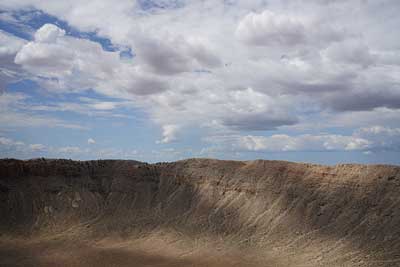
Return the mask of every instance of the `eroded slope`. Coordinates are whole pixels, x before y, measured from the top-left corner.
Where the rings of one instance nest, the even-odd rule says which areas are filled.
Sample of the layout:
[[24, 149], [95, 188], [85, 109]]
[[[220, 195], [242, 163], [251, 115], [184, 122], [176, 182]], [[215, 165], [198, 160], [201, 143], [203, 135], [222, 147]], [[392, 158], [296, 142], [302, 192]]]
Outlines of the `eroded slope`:
[[132, 161], [99, 161], [77, 162], [65, 160], [32, 160], [28, 161], [4, 160], [0, 162], [0, 223], [2, 235], [13, 236], [29, 235], [37, 236], [76, 235], [76, 239], [97, 240], [116, 234], [127, 240], [157, 233], [172, 233], [178, 240], [187, 240], [192, 246], [201, 239], [204, 244], [218, 240], [226, 247], [231, 246], [241, 250], [251, 248], [260, 256], [276, 257], [297, 263], [293, 266], [400, 266], [400, 167], [377, 165], [338, 165], [333, 167], [276, 161], [222, 161], [206, 159], [192, 159], [172, 163], [148, 164]]

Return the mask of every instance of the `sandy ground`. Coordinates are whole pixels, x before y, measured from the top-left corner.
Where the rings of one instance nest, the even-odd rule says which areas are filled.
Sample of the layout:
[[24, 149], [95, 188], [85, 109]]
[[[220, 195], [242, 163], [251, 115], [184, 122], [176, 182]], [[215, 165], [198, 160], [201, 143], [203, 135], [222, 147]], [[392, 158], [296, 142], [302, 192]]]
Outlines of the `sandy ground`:
[[34, 267], [40, 266], [47, 267], [73, 267], [78, 266], [87, 267], [91, 266], [95, 267], [120, 267], [129, 266], [142, 267], [146, 266], [169, 267], [194, 266], [198, 267], [253, 266], [275, 267], [292, 266], [289, 262], [283, 263], [277, 259], [261, 257], [250, 251], [242, 251], [221, 246], [215, 243], [211, 244], [190, 244], [185, 241], [175, 241], [157, 238], [153, 238], [130, 240], [106, 239], [90, 241], [67, 240], [63, 238], [54, 237], [50, 238], [20, 239], [0, 238], [0, 266], [17, 267], [15, 266]]

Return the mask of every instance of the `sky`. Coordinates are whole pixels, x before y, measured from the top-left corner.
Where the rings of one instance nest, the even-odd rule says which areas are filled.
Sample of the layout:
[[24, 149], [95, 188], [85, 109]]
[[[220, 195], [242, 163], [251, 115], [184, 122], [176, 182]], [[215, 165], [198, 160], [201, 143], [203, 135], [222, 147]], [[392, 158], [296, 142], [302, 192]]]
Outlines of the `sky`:
[[40, 157], [79, 159], [134, 159], [148, 162], [171, 161], [194, 157], [242, 160], [273, 159], [327, 164], [348, 163], [373, 163], [400, 164], [400, 1], [394, 0], [121, 0], [52, 1], [47, 0], [0, 0], [0, 158], [17, 158], [24, 159]]

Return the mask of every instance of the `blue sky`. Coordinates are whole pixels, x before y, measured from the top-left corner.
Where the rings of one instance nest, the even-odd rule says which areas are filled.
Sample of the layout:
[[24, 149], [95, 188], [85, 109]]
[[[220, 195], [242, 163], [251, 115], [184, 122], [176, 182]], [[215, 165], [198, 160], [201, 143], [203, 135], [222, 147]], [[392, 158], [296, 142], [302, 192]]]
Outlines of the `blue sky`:
[[397, 33], [400, 21], [396, 11], [400, 8], [399, 2], [394, 0], [364, 1], [307, 1], [303, 0], [287, 1], [270, 0], [230, 1], [122, 0], [114, 3], [104, 0], [58, 2], [37, 0], [7, 0], [0, 2], [0, 157], [27, 158], [39, 157], [86, 159], [111, 158], [134, 159], [151, 162], [175, 160], [192, 157], [206, 157], [247, 160], [263, 158], [330, 164], [351, 162], [400, 164], [400, 37]]

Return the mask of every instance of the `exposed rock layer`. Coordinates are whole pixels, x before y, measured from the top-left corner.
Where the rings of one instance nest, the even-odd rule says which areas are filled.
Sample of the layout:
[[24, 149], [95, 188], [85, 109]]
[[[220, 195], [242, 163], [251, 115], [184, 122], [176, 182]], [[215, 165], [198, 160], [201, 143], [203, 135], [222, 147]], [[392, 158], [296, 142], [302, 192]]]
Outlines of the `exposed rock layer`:
[[156, 229], [174, 229], [189, 237], [210, 236], [230, 241], [238, 246], [277, 251], [283, 255], [300, 255], [309, 265], [358, 266], [400, 266], [400, 167], [380, 165], [337, 165], [333, 167], [277, 161], [222, 161], [207, 159], [193, 159], [169, 163], [147, 164], [134, 161], [94, 161], [46, 160], [42, 159], [23, 161], [5, 159], [0, 161], [0, 233], [11, 235], [50, 233], [57, 233], [74, 226], [84, 227], [94, 236], [105, 236], [110, 233], [119, 233], [127, 236], [134, 231], [150, 232]]

